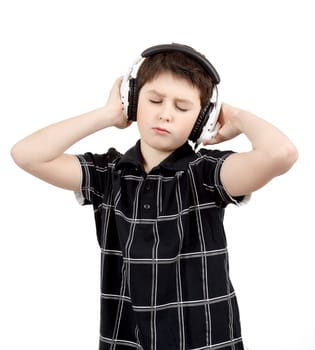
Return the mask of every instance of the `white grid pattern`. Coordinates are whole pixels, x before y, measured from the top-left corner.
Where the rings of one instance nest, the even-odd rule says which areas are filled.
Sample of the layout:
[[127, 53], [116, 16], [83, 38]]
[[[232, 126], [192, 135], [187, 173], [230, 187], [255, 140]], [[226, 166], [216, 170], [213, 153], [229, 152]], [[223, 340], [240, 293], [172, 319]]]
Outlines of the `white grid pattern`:
[[223, 221], [225, 206], [230, 203], [238, 204], [243, 198], [232, 198], [225, 192], [219, 177], [221, 165], [230, 152], [211, 151], [203, 149], [196, 154], [188, 144], [181, 147], [148, 174], [144, 172], [141, 162], [139, 142], [123, 156], [112, 148], [106, 155], [87, 154], [78, 156], [82, 169], [81, 204], [93, 204], [95, 216], [98, 241], [101, 247], [102, 263], [100, 350], [140, 349], [147, 350], [188, 350], [206, 349], [243, 350], [239, 316], [235, 294], [229, 278], [228, 257]]

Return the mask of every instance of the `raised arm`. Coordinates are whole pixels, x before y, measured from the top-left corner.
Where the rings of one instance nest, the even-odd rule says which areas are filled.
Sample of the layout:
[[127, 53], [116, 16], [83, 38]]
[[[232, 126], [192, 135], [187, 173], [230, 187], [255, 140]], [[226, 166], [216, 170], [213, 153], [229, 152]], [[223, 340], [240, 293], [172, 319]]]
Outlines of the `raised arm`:
[[128, 124], [125, 117], [123, 116], [119, 91], [121, 79], [117, 79], [111, 91], [107, 102], [105, 106], [95, 110], [48, 126], [28, 136], [15, 144], [11, 150], [11, 154], [16, 164], [29, 173], [49, 183], [62, 188], [79, 192], [81, 183], [81, 172], [79, 163], [76, 157], [65, 152], [69, 147], [83, 138], [100, 130], [111, 126], [115, 126], [119, 128], [125, 128]]
[[221, 126], [217, 136], [210, 144], [218, 143], [232, 138], [243, 132], [252, 144], [252, 150], [248, 152], [233, 154], [227, 158], [223, 164], [221, 171], [221, 179], [224, 186], [230, 195], [235, 196], [249, 194], [259, 189], [275, 177], [287, 172], [292, 166], [298, 158], [298, 153], [296, 148], [286, 135], [285, 135], [277, 128], [268, 122], [247, 111], [236, 108], [223, 103], [219, 119]]

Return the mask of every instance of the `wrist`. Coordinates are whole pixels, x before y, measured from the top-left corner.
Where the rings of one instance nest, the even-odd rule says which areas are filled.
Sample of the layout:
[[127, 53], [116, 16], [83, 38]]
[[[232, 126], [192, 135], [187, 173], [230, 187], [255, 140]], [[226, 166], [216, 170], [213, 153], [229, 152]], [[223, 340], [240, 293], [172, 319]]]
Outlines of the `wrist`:
[[118, 121], [117, 114], [117, 112], [109, 107], [105, 106], [103, 106], [95, 110], [95, 120], [99, 127], [101, 129], [113, 126], [117, 126], [116, 125]]
[[231, 117], [231, 120], [234, 126], [240, 133], [244, 133], [246, 128], [246, 125], [252, 121], [255, 116], [250, 112], [249, 111], [237, 108], [236, 109], [235, 107], [234, 112]]
[[245, 111], [239, 108], [232, 106], [228, 104], [224, 103], [223, 105], [222, 103], [222, 118], [223, 124], [225, 124], [229, 125], [236, 131], [243, 132], [241, 131], [242, 127], [243, 117]]

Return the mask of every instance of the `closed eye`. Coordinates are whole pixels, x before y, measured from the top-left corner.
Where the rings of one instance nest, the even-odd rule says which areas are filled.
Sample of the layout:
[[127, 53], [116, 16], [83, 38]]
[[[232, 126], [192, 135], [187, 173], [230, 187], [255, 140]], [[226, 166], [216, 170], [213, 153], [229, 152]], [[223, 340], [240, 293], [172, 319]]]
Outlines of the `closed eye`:
[[188, 109], [177, 106], [176, 107], [177, 109], [183, 112], [187, 112], [188, 110]]
[[[156, 99], [149, 99], [149, 102], [155, 104], [159, 104], [163, 102], [162, 100]], [[177, 105], [175, 106], [179, 111], [183, 112], [187, 112], [189, 110], [186, 108], [181, 107]]]

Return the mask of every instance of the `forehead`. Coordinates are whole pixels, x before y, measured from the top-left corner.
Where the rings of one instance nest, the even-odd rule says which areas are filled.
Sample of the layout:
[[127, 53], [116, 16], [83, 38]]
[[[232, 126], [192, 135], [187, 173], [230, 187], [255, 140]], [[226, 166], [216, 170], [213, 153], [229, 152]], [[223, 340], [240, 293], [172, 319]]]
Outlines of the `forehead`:
[[149, 81], [145, 83], [142, 89], [145, 92], [154, 92], [162, 94], [174, 94], [187, 96], [187, 97], [200, 99], [200, 89], [192, 84], [189, 80], [168, 71], [165, 71], [160, 73], [155, 76]]

